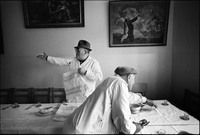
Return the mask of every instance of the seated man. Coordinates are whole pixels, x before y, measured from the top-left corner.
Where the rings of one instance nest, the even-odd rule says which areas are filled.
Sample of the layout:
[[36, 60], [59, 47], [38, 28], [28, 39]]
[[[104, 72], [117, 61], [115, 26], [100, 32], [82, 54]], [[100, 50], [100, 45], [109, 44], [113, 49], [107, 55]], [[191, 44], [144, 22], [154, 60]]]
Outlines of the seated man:
[[[142, 125], [136, 122], [132, 122], [131, 117], [131, 113], [129, 105], [129, 88], [130, 90], [135, 82], [136, 69], [135, 71], [133, 68], [127, 67], [118, 67], [115, 71], [116, 75], [106, 78], [95, 90], [85, 101], [82, 105], [81, 105], [67, 118], [63, 128], [63, 133], [66, 134], [97, 134], [95, 133], [102, 134], [113, 134], [117, 133], [132, 134], [139, 132], [143, 127]], [[152, 101], [145, 98], [144, 97], [143, 101], [150, 105], [154, 105]]]

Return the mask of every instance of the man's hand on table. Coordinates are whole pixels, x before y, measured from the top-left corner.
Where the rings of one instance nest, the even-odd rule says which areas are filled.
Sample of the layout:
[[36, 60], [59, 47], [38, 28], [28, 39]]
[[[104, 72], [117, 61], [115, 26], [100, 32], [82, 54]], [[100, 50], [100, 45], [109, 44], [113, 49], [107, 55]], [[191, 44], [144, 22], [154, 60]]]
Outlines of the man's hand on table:
[[133, 122], [135, 124], [136, 128], [136, 130], [134, 134], [138, 133], [139, 132], [143, 129], [143, 127], [141, 123]]
[[153, 107], [157, 108], [157, 105], [155, 104], [154, 103], [152, 100], [147, 99], [146, 104]]

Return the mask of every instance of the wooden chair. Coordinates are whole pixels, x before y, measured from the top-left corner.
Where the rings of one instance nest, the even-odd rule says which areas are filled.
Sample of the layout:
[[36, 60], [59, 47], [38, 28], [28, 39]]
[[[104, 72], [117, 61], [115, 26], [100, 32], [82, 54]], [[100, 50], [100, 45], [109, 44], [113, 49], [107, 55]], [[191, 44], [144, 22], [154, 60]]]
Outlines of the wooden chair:
[[22, 104], [31, 103], [31, 88], [14, 88], [12, 91], [12, 96], [13, 98], [12, 103], [21, 103]]
[[135, 83], [131, 91], [135, 93], [141, 93], [144, 97], [146, 95], [147, 89], [147, 83]]
[[183, 106], [184, 110], [199, 120], [200, 120], [200, 116], [199, 101], [199, 97], [200, 97], [198, 93], [195, 93], [188, 89], [185, 89], [184, 92], [184, 97]]
[[0, 89], [0, 104], [11, 104], [12, 102], [12, 88], [8, 88], [10, 89]]
[[51, 88], [32, 88], [32, 103], [36, 103], [40, 102], [41, 103], [50, 103], [50, 96]]
[[66, 102], [66, 96], [64, 88], [52, 88], [52, 102], [55, 103], [59, 103]]

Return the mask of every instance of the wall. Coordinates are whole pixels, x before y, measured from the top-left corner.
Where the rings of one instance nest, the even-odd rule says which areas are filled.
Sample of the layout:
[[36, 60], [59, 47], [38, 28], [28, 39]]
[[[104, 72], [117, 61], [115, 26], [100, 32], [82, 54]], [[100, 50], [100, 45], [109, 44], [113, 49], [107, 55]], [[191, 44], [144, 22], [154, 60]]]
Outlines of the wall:
[[79, 39], [87, 39], [92, 45], [93, 52], [92, 50], [91, 56], [95, 57], [100, 62], [103, 72], [104, 78], [113, 74], [114, 69], [118, 66], [123, 65], [134, 67], [138, 72], [137, 78], [136, 82], [141, 82], [148, 83], [148, 90], [147, 97], [154, 99], [164, 98], [168, 98], [171, 87], [172, 57], [173, 15], [173, 2], [171, 2], [168, 30], [167, 46], [141, 47], [129, 47], [109, 48], [109, 33], [108, 14], [109, 16], [108, 7], [108, 1], [85, 1], [85, 27], [81, 28], [55, 28], [25, 29], [24, 25], [22, 5], [21, 1], [1, 1], [2, 21], [5, 53], [1, 57], [1, 88], [20, 87], [18, 88], [26, 87], [63, 87], [62, 74], [67, 71], [67, 67], [62, 67], [37, 59], [36, 55], [45, 51], [48, 55], [66, 57], [74, 56], [73, 46], [76, 46]]
[[172, 98], [177, 105], [180, 106], [183, 104], [184, 89], [189, 89], [196, 93], [199, 93], [199, 1], [177, 1], [174, 5], [174, 20], [173, 39], [172, 68]]

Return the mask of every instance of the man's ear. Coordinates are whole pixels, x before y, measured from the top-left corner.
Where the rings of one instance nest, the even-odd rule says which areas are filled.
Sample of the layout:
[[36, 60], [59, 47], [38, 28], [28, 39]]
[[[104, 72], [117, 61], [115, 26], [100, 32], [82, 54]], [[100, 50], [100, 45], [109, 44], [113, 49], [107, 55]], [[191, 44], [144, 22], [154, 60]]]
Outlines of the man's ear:
[[131, 74], [130, 73], [127, 77], [127, 79], [130, 79], [131, 78]]

